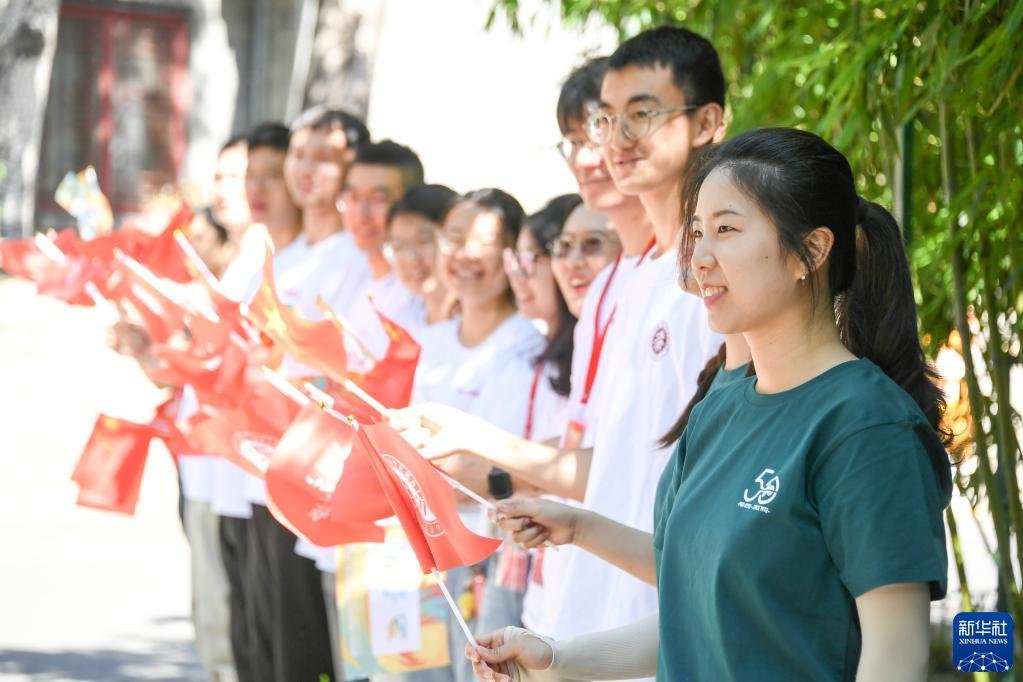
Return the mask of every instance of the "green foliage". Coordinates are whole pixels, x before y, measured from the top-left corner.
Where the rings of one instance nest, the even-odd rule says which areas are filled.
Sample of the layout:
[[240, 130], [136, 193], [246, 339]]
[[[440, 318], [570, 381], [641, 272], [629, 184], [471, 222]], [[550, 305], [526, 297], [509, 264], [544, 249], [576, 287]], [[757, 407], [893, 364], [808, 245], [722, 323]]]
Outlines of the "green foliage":
[[[840, 0], [754, 2], [734, 0], [547, 0], [558, 5], [564, 23], [579, 26], [610, 24], [623, 38], [660, 24], [681, 24], [710, 38], [719, 50], [729, 85], [730, 135], [760, 126], [794, 126], [818, 133], [850, 157], [862, 195], [892, 207], [905, 232], [918, 295], [922, 338], [931, 353], [957, 334], [975, 352], [966, 354], [969, 404], [963, 427], [959, 484], [981, 518], [992, 514], [996, 535], [992, 550], [1000, 570], [1008, 607], [1023, 624], [1020, 577], [1023, 560], [1023, 513], [1015, 470], [1021, 462], [1018, 435], [1021, 419], [1009, 403], [1009, 372], [1021, 362], [1020, 318], [1023, 313], [1023, 238], [1020, 234], [1023, 191], [1023, 4], [1017, 0], [888, 0], [884, 3]], [[518, 0], [496, 0], [491, 19], [504, 15], [518, 30], [529, 30], [541, 15], [524, 16]]]

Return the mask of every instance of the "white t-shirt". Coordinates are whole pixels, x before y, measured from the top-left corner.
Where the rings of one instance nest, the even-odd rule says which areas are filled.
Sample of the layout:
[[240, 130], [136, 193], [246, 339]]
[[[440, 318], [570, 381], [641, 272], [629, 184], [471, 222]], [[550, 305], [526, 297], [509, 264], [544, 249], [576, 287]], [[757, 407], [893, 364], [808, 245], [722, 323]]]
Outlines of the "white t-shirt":
[[[382, 278], [370, 280], [364, 284], [363, 291], [350, 299], [349, 308], [333, 308], [334, 312], [344, 315], [353, 326], [359, 337], [377, 357], [381, 357], [386, 350], [388, 339], [374, 310], [374, 305], [386, 316], [416, 336], [419, 329], [425, 326], [425, 305], [420, 298], [404, 287], [392, 272]], [[337, 570], [335, 548], [320, 546], [299, 537], [294, 551], [301, 556], [314, 560], [318, 569], [324, 572], [333, 573]], [[349, 367], [358, 367], [361, 362], [367, 370], [369, 365], [357, 352], [349, 348]], [[371, 295], [373, 305], [369, 304]]]
[[421, 333], [422, 352], [416, 374], [412, 402], [435, 402], [455, 407], [465, 412], [482, 418], [513, 434], [523, 435], [535, 359], [543, 350], [544, 338], [532, 323], [518, 314], [514, 314], [507, 319], [483, 342], [471, 348], [464, 346], [459, 339], [461, 316], [428, 326]]
[[[182, 494], [188, 500], [210, 503], [213, 497], [215, 481], [216, 461], [221, 458], [214, 455], [189, 453], [177, 458]], [[197, 398], [193, 389], [190, 385], [185, 385], [182, 392], [176, 421], [185, 422], [198, 412], [199, 406]]]
[[[311, 245], [304, 235], [300, 235], [294, 242], [274, 256], [274, 280], [279, 299], [283, 305], [294, 309], [307, 319], [322, 320], [323, 316], [316, 303], [318, 297], [322, 297], [335, 311], [344, 309], [342, 305], [353, 305], [360, 291], [368, 285], [370, 271], [367, 257], [355, 246], [350, 234], [339, 232]], [[265, 481], [255, 476], [247, 475], [244, 490], [245, 497], [252, 504], [267, 505]], [[290, 378], [314, 375], [318, 372], [301, 364], [292, 357], [286, 355], [282, 361], [281, 372], [284, 376]], [[262, 276], [260, 272], [251, 285], [250, 299], [257, 291]]]
[[[594, 409], [597, 394], [607, 374], [605, 369], [610, 341], [615, 334], [615, 328], [620, 326], [620, 313], [616, 313], [610, 327], [606, 327], [623, 291], [636, 271], [641, 256], [622, 257], [616, 272], [612, 262], [595, 277], [587, 291], [574, 332], [574, 347], [572, 367], [572, 386], [570, 396], [569, 418], [581, 420], [587, 426], [580, 447], [592, 447], [597, 416]], [[586, 406], [581, 405], [594, 339], [594, 320], [601, 295], [613, 270], [614, 274], [600, 309], [599, 329], [607, 329], [601, 361]]]
[[[220, 280], [221, 291], [228, 297], [237, 301], [249, 301], [254, 294], [258, 285], [264, 254], [265, 239], [252, 237], [249, 235], [260, 234], [255, 227], [247, 231], [243, 238], [236, 256], [227, 267]], [[251, 518], [251, 508], [244, 494], [245, 483], [247, 474], [239, 467], [223, 458], [217, 457], [212, 464], [212, 480], [211, 509], [216, 515], [238, 518]], [[280, 251], [281, 255], [293, 246], [295, 242]]]
[[[615, 334], [608, 341], [601, 367], [604, 385], [615, 387], [594, 396], [597, 417], [593, 458], [589, 474], [584, 507], [629, 526], [651, 531], [656, 487], [672, 448], [660, 448], [655, 444], [673, 424], [695, 391], [698, 374], [722, 340], [708, 328], [705, 308], [699, 299], [679, 289], [676, 262], [671, 253], [640, 264], [621, 295], [615, 322]], [[657, 612], [656, 589], [585, 552], [574, 552], [564, 570], [560, 602], [551, 635], [560, 638], [617, 627]]]
[[[338, 309], [334, 311], [345, 315], [362, 341], [375, 357], [381, 357], [386, 350], [389, 340], [373, 307], [402, 327], [417, 339], [421, 331], [426, 325], [426, 306], [422, 298], [409, 290], [403, 285], [393, 271], [380, 278], [374, 278], [366, 282], [362, 290], [352, 301], [349, 309]], [[354, 363], [363, 363], [365, 359], [350, 351], [349, 356]]]
[[[574, 347], [572, 364], [571, 389], [564, 419], [576, 419], [587, 425], [580, 447], [593, 447], [597, 416], [594, 409], [601, 386], [606, 378], [610, 341], [620, 326], [620, 320], [618, 312], [610, 326], [606, 326], [628, 282], [636, 271], [641, 256], [623, 257], [615, 271], [613, 262], [605, 267], [593, 280], [588, 290], [574, 330]], [[531, 578], [527, 586], [523, 608], [522, 620], [526, 627], [545, 634], [553, 632], [560, 608], [560, 595], [565, 591], [564, 580], [565, 572], [575, 553], [584, 551], [572, 545], [560, 547], [557, 551], [545, 550], [540, 571], [542, 575], [542, 585]], [[608, 329], [603, 352], [587, 405], [581, 404], [594, 338], [594, 320], [605, 284], [607, 292], [600, 307], [600, 329]], [[579, 502], [554, 496], [548, 497], [562, 503], [578, 506]], [[615, 277], [607, 285], [613, 271]]]

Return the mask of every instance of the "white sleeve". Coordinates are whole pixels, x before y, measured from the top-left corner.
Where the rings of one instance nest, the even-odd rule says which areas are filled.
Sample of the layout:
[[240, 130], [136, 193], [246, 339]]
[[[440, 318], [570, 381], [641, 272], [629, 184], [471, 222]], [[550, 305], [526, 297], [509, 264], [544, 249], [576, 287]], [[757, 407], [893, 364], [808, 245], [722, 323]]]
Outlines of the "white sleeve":
[[585, 680], [589, 681], [633, 679], [652, 677], [656, 675], [658, 657], [659, 637], [658, 614], [648, 617], [615, 629], [580, 636], [566, 640], [554, 641], [527, 631], [529, 635], [538, 637], [550, 645], [554, 652], [552, 667], [542, 671], [527, 670], [517, 666], [511, 666], [513, 679], [519, 682], [552, 682], [556, 680]]

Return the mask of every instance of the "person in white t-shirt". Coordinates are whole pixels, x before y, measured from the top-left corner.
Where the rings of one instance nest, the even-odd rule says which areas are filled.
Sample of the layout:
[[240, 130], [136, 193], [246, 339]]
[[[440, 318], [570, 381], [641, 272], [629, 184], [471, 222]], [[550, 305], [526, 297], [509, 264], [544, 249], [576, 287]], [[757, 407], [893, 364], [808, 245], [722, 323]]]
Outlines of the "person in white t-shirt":
[[[245, 303], [255, 294], [255, 286], [265, 253], [265, 242], [269, 239], [279, 257], [293, 248], [301, 226], [301, 214], [292, 201], [282, 179], [282, 170], [289, 139], [288, 128], [276, 123], [266, 123], [255, 126], [248, 136], [248, 158], [244, 185], [252, 223], [243, 235], [235, 259], [229, 264], [220, 280], [221, 290], [227, 297]], [[250, 545], [251, 508], [243, 493], [247, 474], [238, 467], [220, 457], [212, 461], [212, 484], [211, 509], [219, 517], [221, 548], [230, 584], [232, 646], [239, 679], [255, 679], [259, 661], [253, 623], [262, 594], [250, 579], [252, 567]]]
[[[620, 397], [598, 396], [599, 421], [583, 507], [629, 527], [652, 530], [655, 489], [671, 451], [659, 442], [674, 424], [680, 405], [687, 404], [696, 388], [698, 374], [722, 340], [708, 328], [705, 308], [697, 297], [686, 293], [680, 281], [675, 248], [679, 230], [681, 186], [691, 151], [714, 141], [722, 132], [725, 83], [715, 49], [707, 40], [685, 29], [663, 28], [645, 32], [623, 44], [612, 54], [602, 85], [600, 107], [589, 120], [588, 135], [599, 146], [618, 189], [639, 197], [654, 226], [657, 248], [628, 284], [620, 302], [621, 328], [609, 348], [608, 383]], [[655, 588], [591, 555], [577, 552], [566, 572], [560, 619], [585, 624], [589, 630], [621, 627], [658, 613]], [[520, 514], [501, 523], [505, 529], [520, 532], [534, 525], [530, 515]], [[595, 589], [614, 598], [592, 600]], [[495, 638], [484, 635], [481, 646], [489, 646]]]
[[[524, 215], [521, 205], [507, 193], [496, 189], [483, 189], [466, 194], [448, 213], [438, 239], [439, 255], [437, 268], [456, 301], [458, 312], [453, 318], [425, 327], [419, 338], [422, 348], [411, 402], [433, 402], [448, 405], [492, 421], [517, 434], [525, 433], [535, 361], [545, 346], [544, 338], [535, 325], [517, 312], [513, 293], [502, 263], [502, 250], [516, 245]], [[454, 666], [400, 675], [374, 676], [374, 682], [456, 680], [460, 682], [471, 678], [471, 670], [461, 656], [462, 638], [458, 626], [449, 618], [448, 636]], [[487, 494], [487, 479], [491, 466], [479, 459], [452, 467], [443, 461], [438, 462], [451, 476], [481, 494]], [[471, 590], [472, 572], [468, 569], [455, 569], [447, 573], [448, 588], [457, 596]], [[473, 530], [484, 531], [487, 521], [479, 506], [470, 502], [461, 508], [463, 520]]]
[[346, 227], [355, 244], [368, 261], [372, 276], [350, 305], [337, 304], [335, 310], [347, 316], [360, 343], [375, 357], [381, 357], [387, 348], [388, 338], [373, 307], [412, 333], [425, 325], [426, 312], [424, 300], [401, 282], [385, 252], [387, 236], [387, 219], [390, 208], [411, 187], [422, 184], [424, 175], [422, 164], [413, 150], [390, 140], [366, 144], [357, 151], [338, 202]]
[[[386, 252], [393, 264], [395, 274], [403, 285], [423, 300], [425, 316], [422, 326], [436, 323], [447, 319], [453, 314], [454, 300], [437, 271], [437, 236], [446, 215], [458, 199], [458, 194], [444, 185], [426, 184], [411, 187], [391, 208], [388, 214]], [[414, 334], [418, 330], [408, 329]]]
[[[301, 234], [287, 251], [275, 255], [275, 276], [280, 300], [307, 316], [315, 316], [317, 295], [333, 301], [353, 300], [369, 273], [368, 263], [343, 230], [343, 223], [335, 205], [356, 148], [368, 142], [369, 134], [361, 120], [345, 112], [318, 108], [302, 114], [291, 126], [290, 139], [283, 162], [283, 183], [296, 206], [302, 211]], [[278, 680], [336, 678], [339, 667], [333, 651], [322, 577], [313, 560], [294, 554], [296, 536], [274, 519], [264, 504], [266, 490], [262, 481], [250, 481], [244, 490], [251, 505], [252, 520], [249, 527], [249, 588], [259, 595], [252, 624], [256, 644], [253, 654], [257, 680]], [[307, 370], [291, 358], [285, 358], [281, 371], [291, 377], [302, 376]]]
[[[558, 196], [526, 219], [515, 248], [506, 248], [503, 254], [504, 264], [520, 314], [540, 326], [546, 337], [546, 344], [542, 353], [536, 358], [523, 436], [532, 440], [557, 443], [564, 433], [567, 422], [573, 347], [573, 334], [576, 320], [553, 274], [550, 247], [561, 235], [568, 217], [582, 201], [578, 194]], [[524, 597], [528, 586], [532, 589], [542, 584], [542, 574], [535, 571], [534, 555], [509, 541], [503, 545], [490, 565], [477, 629], [485, 632], [504, 626], [521, 624]]]

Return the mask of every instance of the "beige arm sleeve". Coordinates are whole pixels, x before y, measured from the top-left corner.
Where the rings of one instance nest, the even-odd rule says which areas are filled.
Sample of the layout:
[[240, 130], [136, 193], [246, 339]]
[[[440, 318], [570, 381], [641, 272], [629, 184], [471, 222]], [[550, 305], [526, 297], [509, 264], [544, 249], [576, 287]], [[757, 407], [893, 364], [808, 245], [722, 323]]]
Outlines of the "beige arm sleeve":
[[551, 667], [543, 671], [528, 670], [512, 665], [512, 677], [520, 682], [552, 682], [556, 680], [583, 680], [590, 681], [631, 679], [652, 677], [656, 675], [659, 640], [658, 616], [654, 615], [616, 629], [579, 636], [568, 640], [554, 641], [527, 631], [521, 632], [542, 640], [553, 649], [554, 655]]

